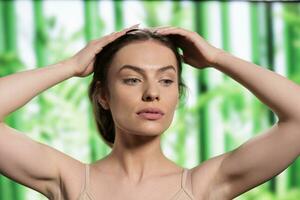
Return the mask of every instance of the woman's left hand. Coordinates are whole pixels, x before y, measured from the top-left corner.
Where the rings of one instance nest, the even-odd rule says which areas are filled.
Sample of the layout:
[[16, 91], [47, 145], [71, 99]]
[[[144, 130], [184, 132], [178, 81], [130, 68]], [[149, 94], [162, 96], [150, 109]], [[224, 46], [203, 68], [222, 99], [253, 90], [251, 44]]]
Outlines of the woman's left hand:
[[182, 49], [183, 53], [182, 57], [184, 62], [196, 68], [200, 69], [211, 66], [215, 63], [216, 56], [221, 52], [225, 52], [223, 50], [215, 47], [211, 45], [196, 32], [189, 31], [182, 28], [175, 27], [169, 26], [161, 27], [153, 28], [154, 32], [163, 35], [167, 35], [174, 41], [176, 46], [180, 47]]

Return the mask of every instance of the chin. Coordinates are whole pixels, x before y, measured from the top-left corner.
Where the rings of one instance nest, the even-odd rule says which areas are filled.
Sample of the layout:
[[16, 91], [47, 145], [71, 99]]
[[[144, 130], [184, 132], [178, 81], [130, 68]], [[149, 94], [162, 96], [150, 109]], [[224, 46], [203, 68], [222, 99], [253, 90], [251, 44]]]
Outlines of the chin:
[[151, 125], [147, 127], [148, 126], [139, 125], [141, 126], [136, 127], [135, 129], [130, 132], [133, 133], [137, 135], [146, 136], [155, 136], [162, 135], [165, 130], [164, 128], [156, 126]]

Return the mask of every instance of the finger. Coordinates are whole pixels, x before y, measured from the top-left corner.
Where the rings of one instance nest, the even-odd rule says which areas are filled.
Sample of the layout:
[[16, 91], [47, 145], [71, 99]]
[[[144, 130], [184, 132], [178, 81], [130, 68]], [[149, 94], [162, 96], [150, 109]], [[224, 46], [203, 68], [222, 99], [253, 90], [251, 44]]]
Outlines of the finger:
[[120, 31], [116, 31], [111, 33], [112, 34], [106, 35], [109, 37], [113, 37], [115, 40], [115, 38], [120, 36], [124, 34], [128, 31], [132, 29], [134, 29], [138, 28], [139, 24], [135, 24], [137, 25], [134, 25], [128, 28], [126, 28]]
[[96, 51], [96, 54], [100, 52], [103, 48], [103, 46], [101, 45], [97, 45], [96, 48], [95, 53]]
[[157, 27], [150, 27], [149, 29], [154, 31], [155, 33], [157, 30], [161, 30], [173, 27], [174, 26], [159, 26]]
[[[120, 31], [115, 31], [105, 36], [103, 36], [107, 38], [112, 37], [118, 37], [125, 33], [127, 31], [131, 29], [138, 28], [139, 24], [136, 24], [132, 26], [124, 29]], [[103, 40], [103, 37], [100, 38], [96, 41], [100, 41]]]
[[163, 30], [165, 31], [158, 32], [158, 34], [163, 35], [169, 35], [170, 37], [174, 37], [175, 41], [175, 42], [179, 44], [181, 41], [181, 39], [185, 39], [189, 40], [193, 37], [194, 33], [190, 31], [186, 31], [181, 29], [169, 29], [167, 30]]
[[91, 71], [92, 70], [94, 66], [95, 58], [89, 63], [89, 64], [86, 70], [89, 71]]
[[118, 33], [123, 34], [132, 29], [134, 29], [138, 28], [140, 24], [138, 24], [140, 23], [136, 24], [130, 27], [124, 29], [116, 33]]
[[177, 27], [171, 26], [165, 26], [167, 27], [162, 27], [158, 28], [153, 32], [158, 33], [168, 30], [177, 29]]
[[136, 24], [130, 27], [124, 29], [124, 30], [128, 30], [134, 28], [138, 28], [140, 24], [139, 22], [138, 24]]
[[175, 27], [171, 27], [169, 28], [161, 29], [157, 30], [157, 33], [162, 34], [176, 34], [183, 35], [183, 36], [187, 34], [188, 33], [192, 33], [191, 31], [181, 28]]
[[[97, 45], [99, 45], [103, 47], [104, 46], [108, 44], [124, 34], [129, 30], [131, 29], [138, 28], [138, 26], [141, 24], [136, 24], [132, 26], [124, 29], [120, 31], [116, 31], [109, 34], [103, 37], [98, 39], [99, 40], [96, 40]], [[99, 52], [102, 48], [99, 47], [99, 49], [97, 49], [97, 52]]]
[[114, 32], [113, 32], [101, 38], [99, 38], [96, 42], [97, 46], [98, 44], [102, 44], [102, 46], [104, 46], [109, 43], [116, 39], [124, 34], [124, 32], [122, 31], [116, 31]]
[[159, 29], [155, 32], [159, 33], [163, 33], [172, 31], [177, 30], [179, 30], [179, 28], [175, 27], [166, 27], [168, 28]]
[[110, 35], [108, 35], [103, 38], [100, 38], [102, 39], [98, 41], [96, 45], [99, 46], [103, 47], [115, 40], [119, 37], [123, 35], [125, 33], [121, 32], [115, 32], [111, 33]]

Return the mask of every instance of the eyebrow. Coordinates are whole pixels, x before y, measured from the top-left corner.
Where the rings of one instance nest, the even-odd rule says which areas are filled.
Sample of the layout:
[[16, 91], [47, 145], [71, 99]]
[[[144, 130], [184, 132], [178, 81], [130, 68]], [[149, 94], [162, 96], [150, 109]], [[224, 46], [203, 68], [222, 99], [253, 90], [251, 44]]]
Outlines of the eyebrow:
[[[120, 68], [118, 72], [119, 72], [124, 69], [130, 69], [142, 74], [145, 74], [145, 70], [139, 67], [131, 65], [125, 64], [127, 65], [124, 65]], [[173, 65], [170, 65], [162, 67], [157, 70], [159, 72], [163, 72], [170, 69], [174, 70], [176, 73], [176, 70]]]

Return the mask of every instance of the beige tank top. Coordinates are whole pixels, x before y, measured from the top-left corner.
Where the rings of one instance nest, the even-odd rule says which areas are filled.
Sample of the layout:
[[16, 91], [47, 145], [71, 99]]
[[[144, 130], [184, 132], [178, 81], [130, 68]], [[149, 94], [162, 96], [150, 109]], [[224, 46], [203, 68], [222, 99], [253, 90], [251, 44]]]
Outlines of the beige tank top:
[[[181, 177], [181, 187], [173, 196], [170, 200], [196, 200], [192, 193], [191, 174], [189, 169], [185, 168], [184, 167]], [[77, 200], [96, 200], [96, 199], [92, 197], [92, 195], [88, 193], [87, 189], [89, 184], [89, 165], [87, 164], [85, 164], [84, 180], [85, 180], [84, 184], [82, 186], [80, 194]], [[58, 198], [59, 200], [62, 198]]]

